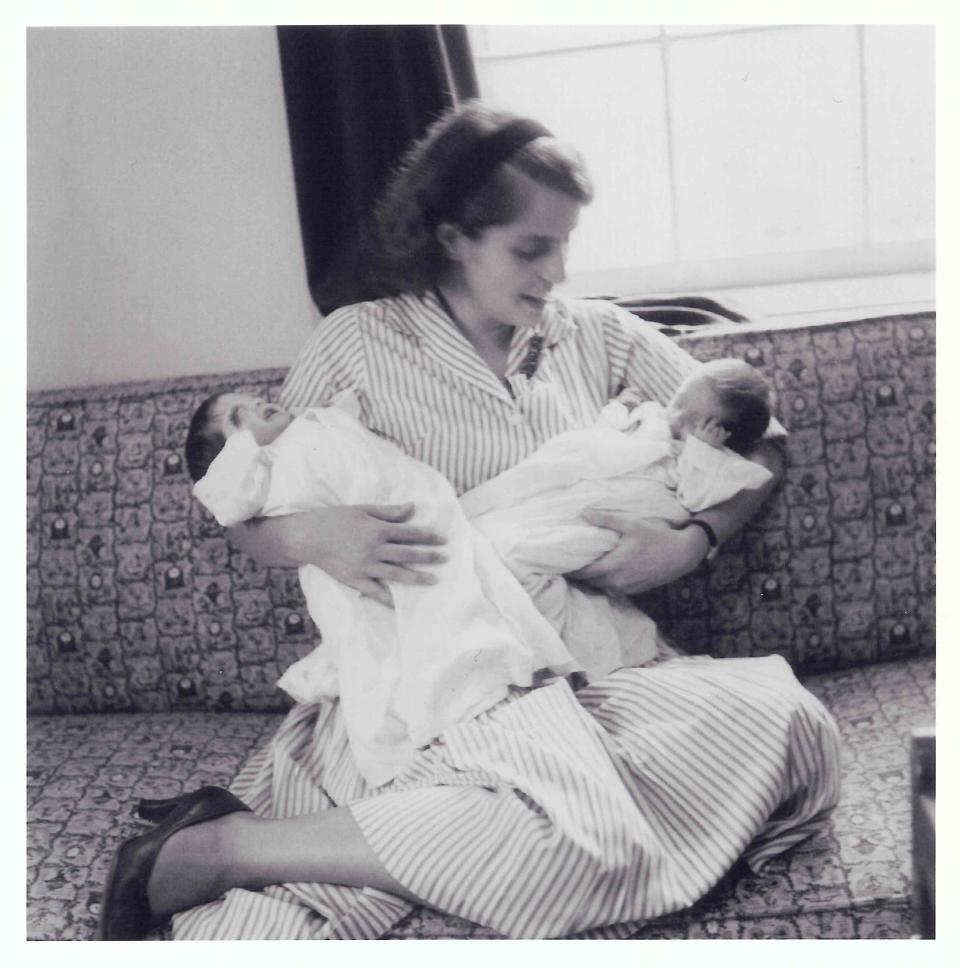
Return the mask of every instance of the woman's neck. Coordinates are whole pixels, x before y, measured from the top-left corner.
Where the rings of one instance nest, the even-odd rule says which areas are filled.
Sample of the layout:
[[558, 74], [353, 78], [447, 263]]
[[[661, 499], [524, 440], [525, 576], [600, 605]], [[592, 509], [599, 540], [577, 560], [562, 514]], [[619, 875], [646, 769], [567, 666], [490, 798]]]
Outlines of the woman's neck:
[[482, 315], [467, 292], [454, 284], [440, 283], [434, 288], [441, 304], [457, 328], [501, 380], [504, 376], [507, 358], [514, 331], [513, 326], [492, 320]]

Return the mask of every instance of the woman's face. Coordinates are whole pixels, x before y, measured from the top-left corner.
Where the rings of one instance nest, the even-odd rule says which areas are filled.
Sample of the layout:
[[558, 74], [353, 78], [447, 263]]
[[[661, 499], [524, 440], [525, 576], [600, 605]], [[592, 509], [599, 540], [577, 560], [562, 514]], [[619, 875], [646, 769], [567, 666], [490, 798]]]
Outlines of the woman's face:
[[554, 286], [565, 279], [565, 260], [569, 237], [578, 220], [581, 205], [567, 196], [543, 186], [521, 174], [526, 204], [520, 216], [511, 224], [485, 228], [477, 239], [472, 239], [453, 229], [445, 247], [456, 267], [454, 283], [461, 298], [458, 314], [468, 313], [473, 317], [460, 320], [469, 327], [535, 327], [540, 321], [549, 295]]

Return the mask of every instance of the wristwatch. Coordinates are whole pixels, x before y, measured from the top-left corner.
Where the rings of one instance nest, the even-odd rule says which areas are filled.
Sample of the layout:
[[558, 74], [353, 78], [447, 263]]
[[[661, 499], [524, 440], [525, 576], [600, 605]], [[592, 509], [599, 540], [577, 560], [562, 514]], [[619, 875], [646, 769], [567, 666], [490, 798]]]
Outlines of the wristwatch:
[[719, 548], [719, 544], [717, 536], [712, 526], [705, 521], [692, 516], [680, 526], [682, 530], [691, 527], [696, 527], [702, 530], [707, 538], [709, 546], [708, 551], [703, 560], [710, 560], [715, 557]]

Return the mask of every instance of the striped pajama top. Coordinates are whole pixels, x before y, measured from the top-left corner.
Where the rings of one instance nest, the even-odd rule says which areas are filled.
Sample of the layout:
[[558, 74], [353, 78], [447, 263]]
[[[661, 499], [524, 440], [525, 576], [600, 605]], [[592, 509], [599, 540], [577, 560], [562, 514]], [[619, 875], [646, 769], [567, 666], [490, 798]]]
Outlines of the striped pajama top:
[[[383, 866], [414, 895], [434, 907], [511, 938], [585, 936], [677, 910], [696, 902], [741, 857], [754, 868], [818, 830], [839, 796], [838, 735], [821, 704], [797, 682], [782, 657], [740, 659], [671, 658], [648, 667], [621, 669], [574, 693], [566, 680], [515, 692], [491, 710], [447, 730], [388, 785], [371, 790], [355, 768], [337, 703], [295, 706], [268, 747], [254, 756], [231, 788], [261, 815], [280, 818], [346, 805]], [[365, 424], [446, 474], [461, 493], [512, 465], [557, 432], [590, 425], [607, 399], [629, 384], [663, 404], [697, 363], [664, 337], [609, 303], [555, 301], [538, 331], [516, 330], [503, 384], [492, 374], [431, 294], [378, 301], [340, 309], [320, 324], [289, 373], [280, 398], [287, 407], [318, 405], [347, 387], [357, 391]], [[325, 884], [284, 884], [257, 892], [233, 889], [224, 898], [173, 917], [174, 938], [375, 938], [411, 910], [410, 903], [378, 891]], [[544, 340], [536, 371], [523, 366], [535, 335]]]

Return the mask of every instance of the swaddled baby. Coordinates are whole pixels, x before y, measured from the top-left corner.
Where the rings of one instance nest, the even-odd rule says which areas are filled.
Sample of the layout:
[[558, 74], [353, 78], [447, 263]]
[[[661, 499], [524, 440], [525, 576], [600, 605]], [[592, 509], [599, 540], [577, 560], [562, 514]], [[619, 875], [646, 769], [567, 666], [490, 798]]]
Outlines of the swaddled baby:
[[339, 698], [352, 753], [362, 774], [373, 786], [388, 782], [408, 764], [415, 751], [455, 723], [469, 719], [503, 699], [511, 686], [524, 686], [579, 670], [557, 633], [543, 617], [485, 539], [469, 526], [450, 483], [440, 474], [364, 428], [356, 418], [356, 400], [342, 394], [335, 406], [309, 409], [298, 417], [258, 397], [226, 392], [204, 402], [193, 417], [186, 450], [195, 495], [225, 527], [261, 515], [270, 516], [329, 506], [415, 502], [415, 522], [447, 535], [447, 561], [434, 567], [439, 580], [436, 585], [414, 586], [388, 583], [394, 607], [390, 608], [331, 577], [314, 565], [298, 569], [308, 608], [322, 636], [321, 645], [286, 671], [278, 684], [300, 703]]
[[771, 478], [768, 469], [744, 457], [766, 432], [771, 420], [770, 389], [758, 371], [739, 359], [719, 359], [703, 364], [686, 379], [665, 408], [628, 389], [604, 407], [593, 426], [558, 434], [516, 465], [460, 497], [471, 523], [486, 535], [592, 680], [620, 667], [644, 664], [657, 653], [657, 631], [653, 621], [629, 601], [563, 578], [615, 548], [620, 533], [588, 523], [582, 516], [587, 510], [606, 510], [657, 518], [682, 526], [695, 513], [729, 499], [740, 491], [760, 488]]

